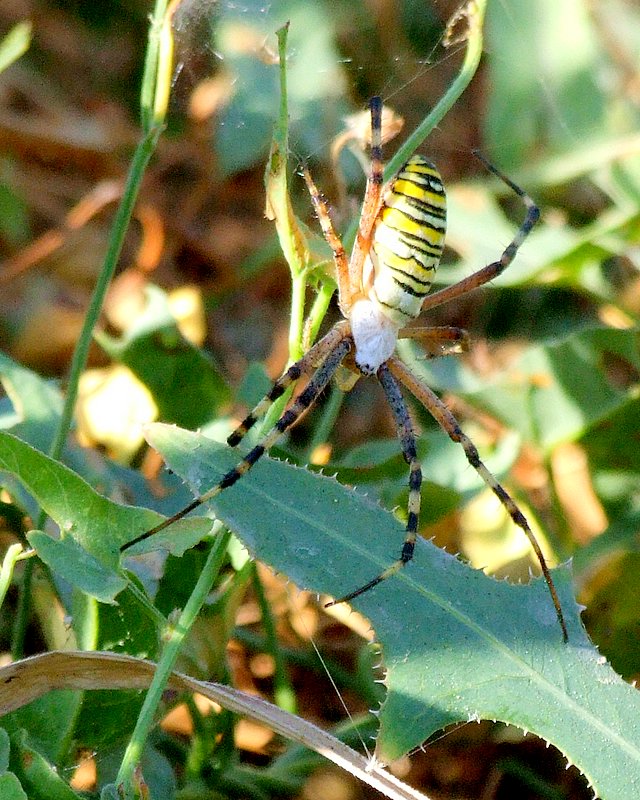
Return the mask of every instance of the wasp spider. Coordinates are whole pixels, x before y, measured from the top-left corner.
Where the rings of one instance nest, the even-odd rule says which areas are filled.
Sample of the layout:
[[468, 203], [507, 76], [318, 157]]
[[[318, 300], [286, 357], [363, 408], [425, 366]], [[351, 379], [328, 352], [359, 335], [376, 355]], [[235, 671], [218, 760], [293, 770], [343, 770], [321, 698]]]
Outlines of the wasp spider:
[[462, 350], [468, 338], [465, 331], [448, 327], [404, 328], [424, 310], [433, 308], [478, 288], [502, 273], [510, 264], [540, 215], [530, 196], [480, 156], [485, 166], [511, 188], [527, 208], [524, 222], [499, 259], [452, 286], [427, 296], [445, 244], [446, 200], [441, 178], [435, 167], [421, 155], [413, 155], [395, 176], [384, 186], [381, 152], [381, 98], [375, 97], [370, 101], [371, 123], [371, 165], [356, 239], [349, 258], [334, 228], [326, 206], [307, 169], [303, 172], [326, 241], [331, 247], [337, 277], [340, 309], [344, 317], [298, 361], [292, 364], [227, 440], [230, 446], [237, 446], [250, 428], [289, 387], [305, 375], [309, 382], [272, 428], [247, 455], [214, 486], [176, 514], [124, 545], [123, 550], [163, 529], [236, 483], [318, 398], [343, 362], [358, 376], [375, 376], [382, 386], [394, 418], [404, 457], [409, 466], [409, 493], [405, 540], [399, 558], [365, 584], [332, 603], [349, 601], [397, 573], [413, 557], [417, 535], [421, 496], [422, 471], [417, 455], [414, 429], [401, 389], [401, 385], [416, 397], [453, 441], [461, 443], [467, 459], [529, 539], [541, 566], [566, 642], [567, 630], [558, 596], [542, 552], [524, 515], [480, 459], [477, 449], [461, 429], [452, 413], [429, 387], [420, 382], [394, 353], [398, 338], [409, 337], [420, 340], [428, 350], [438, 354]]

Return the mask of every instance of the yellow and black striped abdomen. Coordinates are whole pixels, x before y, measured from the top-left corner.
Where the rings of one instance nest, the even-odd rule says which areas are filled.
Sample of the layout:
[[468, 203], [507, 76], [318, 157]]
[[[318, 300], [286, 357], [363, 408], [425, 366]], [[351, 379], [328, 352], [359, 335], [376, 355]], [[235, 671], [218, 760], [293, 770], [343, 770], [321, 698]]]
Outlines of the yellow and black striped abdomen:
[[375, 275], [371, 297], [386, 315], [399, 325], [404, 325], [419, 315], [424, 297], [428, 292], [444, 246], [446, 223], [446, 198], [440, 175], [435, 167], [420, 155], [413, 155], [389, 185], [374, 231], [370, 255]]

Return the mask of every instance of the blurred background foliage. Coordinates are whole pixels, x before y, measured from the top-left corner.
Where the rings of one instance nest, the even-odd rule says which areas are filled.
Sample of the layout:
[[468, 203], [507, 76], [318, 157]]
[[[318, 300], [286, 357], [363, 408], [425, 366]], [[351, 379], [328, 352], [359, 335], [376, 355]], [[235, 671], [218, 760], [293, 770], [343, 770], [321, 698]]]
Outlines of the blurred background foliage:
[[[428, 324], [462, 325], [471, 332], [475, 346], [465, 357], [425, 361], [407, 341], [402, 354], [446, 399], [531, 517], [552, 561], [571, 559], [588, 632], [616, 669], [630, 681], [640, 674], [640, 636], [637, 591], [640, 464], [638, 319], [640, 314], [640, 11], [632, 0], [540, 0], [492, 0], [489, 4], [483, 64], [472, 85], [427, 142], [449, 188], [450, 234], [437, 285], [446, 285], [494, 259], [518, 226], [523, 210], [470, 154], [477, 146], [537, 199], [544, 216], [508, 273], [484, 290], [435, 311]], [[343, 231], [356, 213], [363, 186], [362, 155], [344, 120], [377, 92], [404, 121], [404, 130], [387, 147], [387, 156], [444, 92], [458, 69], [463, 45], [443, 50], [441, 34], [457, 3], [420, 0], [357, 2], [184, 0], [174, 18], [177, 59], [169, 124], [143, 188], [81, 391], [77, 414], [77, 440], [65, 457], [74, 468], [109, 496], [162, 510], [178, 508], [189, 492], [163, 474], [143, 443], [140, 424], [156, 418], [194, 428], [210, 423], [224, 430], [282, 369], [287, 358], [289, 280], [272, 224], [264, 218], [263, 172], [279, 101], [273, 32], [289, 18], [290, 168], [307, 159]], [[137, 135], [138, 92], [150, 7], [141, 0], [84, 1], [4, 0], [0, 9], [0, 33], [27, 18], [34, 24], [29, 53], [0, 75], [0, 367], [5, 385], [0, 424], [45, 450], [59, 414], [66, 369], [105, 250], [109, 227]], [[397, 768], [434, 797], [590, 797], [579, 777], [539, 743], [502, 727], [485, 724], [456, 730]], [[310, 635], [329, 658], [349, 707], [357, 714], [377, 704], [366, 625], [326, 615], [309, 596], [294, 597], [267, 571], [261, 576], [298, 709], [331, 724], [344, 714], [311, 655]], [[319, 465], [392, 507], [406, 502], [406, 471], [379, 395], [368, 383], [342, 398], [335, 389], [319, 412], [309, 415], [278, 451], [294, 461]], [[423, 535], [500, 575], [526, 579], [530, 566], [527, 548], [476, 482], [462, 456], [417, 409], [426, 479]], [[271, 766], [273, 783], [284, 769], [268, 733], [237, 723], [234, 757], [211, 741], [229, 742], [230, 718], [205, 714], [194, 701], [166, 718], [155, 739], [155, 797], [175, 797], [176, 779], [167, 765], [178, 765], [180, 796], [224, 774], [228, 796], [249, 791], [232, 765]], [[247, 591], [247, 574], [238, 560], [240, 579], [222, 587], [193, 637], [183, 667], [205, 677], [231, 676], [235, 685], [272, 695], [280, 679], [265, 645], [264, 597]], [[99, 606], [100, 621], [89, 640], [62, 621], [84, 601], [43, 577], [34, 586], [27, 652], [74, 646], [117, 648], [154, 657], [158, 643], [139, 625], [134, 608]], [[77, 787], [93, 791], [109, 772], [136, 707], [102, 698], [100, 731], [93, 706], [67, 710], [63, 748], [44, 743], [43, 751]], [[179, 605], [203, 555], [198, 549], [156, 567], [157, 603], [167, 613]], [[299, 753], [287, 752], [303, 776], [293, 784], [250, 785], [257, 797], [325, 790], [334, 776], [316, 776]], [[22, 533], [21, 517], [3, 494], [4, 542]], [[315, 229], [305, 185], [293, 175], [295, 211]], [[1, 650], [12, 650], [11, 615], [3, 615]], [[6, 481], [21, 510], [34, 513], [23, 491]], [[73, 741], [95, 754], [83, 771]], [[341, 797], [363, 796], [340, 778]]]

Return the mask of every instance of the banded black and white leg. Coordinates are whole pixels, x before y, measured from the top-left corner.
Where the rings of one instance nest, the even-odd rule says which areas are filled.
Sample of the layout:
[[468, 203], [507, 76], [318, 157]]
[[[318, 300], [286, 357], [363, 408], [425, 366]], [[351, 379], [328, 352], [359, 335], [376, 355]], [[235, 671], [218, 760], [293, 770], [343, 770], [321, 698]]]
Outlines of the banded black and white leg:
[[383, 363], [376, 373], [393, 415], [403, 455], [409, 467], [409, 492], [405, 538], [399, 558], [366, 584], [342, 597], [327, 604], [329, 606], [352, 600], [397, 573], [413, 558], [417, 536], [421, 501], [422, 472], [417, 453], [416, 440], [412, 421], [399, 384], [387, 365]]
[[311, 375], [308, 384], [270, 430], [247, 454], [237, 465], [227, 472], [215, 486], [195, 499], [186, 507], [122, 546], [123, 551], [163, 530], [235, 484], [316, 401], [318, 397], [328, 384], [342, 361], [353, 346], [348, 323], [342, 323], [335, 326], [298, 361], [293, 364], [275, 383], [272, 389], [229, 437], [230, 444], [238, 444], [246, 433], [279, 397], [303, 375]]
[[551, 597], [562, 632], [564, 641], [568, 642], [568, 633], [557, 591], [541, 548], [526, 518], [513, 499], [481, 460], [477, 448], [461, 428], [454, 415], [431, 389], [416, 378], [406, 365], [397, 358], [393, 357], [387, 363], [389, 369], [395, 378], [410, 391], [432, 416], [453, 442], [459, 443], [463, 448], [468, 462], [497, 497], [513, 521], [526, 535], [538, 560]]
[[526, 209], [525, 219], [512, 240], [503, 251], [500, 258], [451, 286], [428, 295], [422, 305], [422, 312], [441, 305], [478, 288], [493, 280], [504, 272], [512, 263], [520, 247], [528, 236], [540, 218], [540, 210], [531, 197], [521, 188], [477, 151], [473, 152], [489, 171], [495, 175], [511, 189], [522, 201]]

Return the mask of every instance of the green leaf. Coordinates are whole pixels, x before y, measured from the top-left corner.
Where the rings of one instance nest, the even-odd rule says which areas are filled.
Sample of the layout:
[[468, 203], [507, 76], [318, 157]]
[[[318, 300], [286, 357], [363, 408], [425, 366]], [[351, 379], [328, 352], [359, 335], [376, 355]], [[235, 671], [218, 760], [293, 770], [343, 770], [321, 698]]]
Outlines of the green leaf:
[[[475, 471], [468, 469], [468, 462], [461, 447], [444, 435], [440, 428], [421, 434], [417, 442], [418, 456], [426, 466], [422, 477], [428, 482], [429, 503], [422, 513], [422, 521], [436, 521], [454, 508], [486, 488], [485, 484]], [[343, 460], [329, 463], [324, 471], [333, 474], [341, 483], [358, 487], [363, 490], [378, 490], [379, 496], [397, 500], [398, 492], [407, 493], [407, 467], [396, 440], [368, 442], [351, 450]], [[503, 437], [493, 452], [481, 454], [485, 465], [496, 477], [505, 474], [511, 467], [519, 454], [521, 441], [519, 435], [511, 434]], [[312, 467], [312, 471], [321, 471], [316, 467]]]
[[[139, 599], [131, 592], [120, 593], [117, 604], [98, 603], [92, 598], [76, 590], [73, 595], [72, 622], [81, 649], [126, 653], [141, 658], [157, 660], [160, 649], [160, 638], [157, 624], [146, 624], [141, 618], [141, 607]], [[143, 701], [143, 694], [139, 692], [98, 690], [84, 692], [74, 728], [74, 741], [86, 749], [102, 751], [123, 744], [132, 732]], [[130, 576], [130, 580], [137, 581], [137, 576]]]
[[144, 699], [144, 693], [135, 691], [123, 690], [116, 691], [112, 690], [94, 690], [83, 693], [83, 700], [74, 731], [74, 739], [81, 747], [99, 752], [104, 756], [107, 751], [123, 747], [133, 731]]
[[21, 784], [27, 791], [29, 800], [79, 800], [80, 796], [73, 791], [63, 780], [52, 765], [35, 749], [28, 742], [26, 731], [21, 731], [11, 737], [11, 764], [14, 772], [18, 775]]
[[121, 794], [114, 783], [111, 783], [104, 786], [100, 794], [100, 800], [121, 800]]
[[[485, 264], [491, 263], [498, 257], [502, 245], [512, 239], [516, 229], [514, 222], [506, 217], [497, 200], [486, 184], [451, 186], [447, 193], [447, 245], [459, 254], [462, 259], [453, 266], [447, 266], [440, 270], [436, 279], [438, 284], [444, 283], [448, 285], [456, 282]], [[542, 236], [540, 227], [536, 226], [518, 252], [516, 263], [492, 282], [491, 286], [517, 286], [537, 275], [544, 265], [540, 258], [536, 243]], [[521, 214], [524, 218], [524, 206]]]
[[[579, 140], [603, 138], [610, 125], [601, 74], [607, 59], [598, 49], [598, 36], [593, 27], [593, 18], [580, 0], [541, 0], [536, 5], [535, 20], [531, 16], [531, 6], [528, 0], [511, 0], [510, 4], [490, 3], [487, 12], [486, 34], [489, 47], [494, 56], [488, 63], [492, 91], [489, 95], [488, 111], [485, 117], [485, 137], [491, 148], [500, 153], [504, 164], [509, 164], [526, 159], [528, 154], [551, 148], [558, 152], [571, 151]], [[571, 46], [567, 47], [566, 32], [571, 30]]]
[[[638, 477], [640, 473], [640, 450], [637, 445], [636, 433], [640, 414], [640, 401], [635, 387], [628, 395], [627, 402], [623, 404], [599, 424], [589, 431], [582, 439], [582, 443], [588, 453], [595, 470], [605, 470], [610, 474], [617, 473], [613, 492], [619, 493], [619, 499], [626, 503], [628, 498], [638, 487]], [[632, 484], [627, 486], [621, 478], [624, 472], [632, 479]]]
[[104, 565], [85, 550], [72, 538], [68, 536], [58, 540], [41, 531], [28, 532], [27, 539], [38, 553], [39, 557], [61, 577], [73, 585], [102, 602], [113, 602], [115, 597], [126, 585], [126, 580]]
[[0, 775], [0, 796], [5, 800], [29, 800], [20, 783], [19, 779], [12, 773], [7, 773]]
[[[629, 798], [630, 787], [640, 787], [640, 700], [636, 692], [616, 675], [587, 640], [572, 596], [568, 568], [553, 571], [568, 626], [570, 643], [564, 646], [547, 588], [539, 578], [526, 586], [498, 582], [468, 567], [426, 541], [419, 541], [414, 560], [400, 573], [352, 602], [371, 620], [382, 647], [387, 673], [388, 696], [381, 710], [377, 755], [385, 761], [396, 759], [448, 724], [483, 718], [501, 720], [538, 734], [555, 745], [588, 776], [597, 793], [606, 798]], [[367, 582], [398, 556], [405, 533], [396, 519], [363, 497], [328, 478], [264, 458], [241, 481], [211, 502], [217, 514], [259, 558], [292, 578], [298, 585], [338, 596]], [[170, 465], [200, 493], [210, 487], [239, 459], [235, 453], [200, 436], [160, 425], [150, 426], [150, 442], [162, 453]]]
[[0, 416], [0, 429], [10, 430], [17, 436], [42, 451], [47, 451], [51, 446], [62, 411], [63, 399], [59, 389], [53, 382], [45, 380], [35, 373], [23, 367], [0, 351], [0, 373], [2, 384], [13, 407], [13, 411], [5, 410]]
[[126, 366], [147, 386], [157, 404], [160, 416], [164, 421], [176, 423], [189, 428], [196, 428], [213, 418], [221, 404], [228, 400], [228, 390], [221, 376], [209, 358], [183, 336], [170, 312], [166, 296], [161, 290], [154, 286], [148, 286], [146, 291], [148, 302], [144, 311], [119, 340], [104, 333], [97, 333], [96, 338], [109, 355]]
[[234, 175], [253, 166], [265, 158], [265, 143], [269, 140], [273, 119], [273, 110], [277, 93], [277, 74], [274, 68], [251, 54], [233, 52], [225, 41], [225, 34], [232, 36], [234, 30], [221, 28], [217, 38], [222, 40], [222, 50], [227, 52], [226, 62], [236, 75], [236, 84], [232, 102], [225, 106], [215, 137], [216, 154], [218, 165], [224, 176]]
[[268, 6], [266, 13], [264, 4], [250, 0], [240, 7], [233, 4], [221, 4], [214, 28], [213, 49], [223, 59], [233, 90], [231, 98], [220, 110], [216, 118], [215, 144], [217, 165], [224, 175], [231, 175], [264, 161], [278, 103], [278, 67], [275, 59], [268, 57], [273, 32], [290, 21], [289, 50], [296, 58], [287, 59], [287, 77], [292, 134], [299, 153], [313, 153], [322, 148], [343, 126], [341, 115], [348, 110], [339, 93], [345, 85], [344, 69], [335, 41], [335, 21], [321, 5], [310, 3], [276, 3]]
[[10, 744], [9, 737], [7, 733], [4, 729], [0, 728], [0, 773], [5, 773], [9, 766]]
[[[112, 602], [116, 594], [126, 586], [126, 581], [119, 572], [120, 546], [162, 520], [162, 516], [146, 509], [122, 506], [96, 493], [82, 478], [65, 466], [49, 458], [10, 434], [0, 432], [0, 469], [6, 470], [18, 478], [60, 528], [61, 539], [54, 539], [41, 532], [34, 532], [30, 535], [37, 552], [50, 567], [82, 590], [104, 602]], [[182, 534], [168, 538], [170, 549], [178, 555], [201, 539], [210, 531], [210, 522], [192, 519], [181, 527]], [[136, 549], [136, 553], [146, 552], [148, 548], [143, 541]]]
[[637, 594], [637, 579], [640, 566], [640, 556], [639, 552], [627, 553], [619, 552], [614, 560], [609, 561], [608, 568], [600, 564], [600, 572], [588, 586], [586, 593], [589, 598], [589, 605], [585, 613], [589, 629], [604, 651], [611, 654], [610, 661], [617, 672], [631, 680], [637, 676], [637, 666], [640, 661], [640, 639], [637, 635], [638, 627]]
[[[2, 717], [2, 725], [12, 738], [28, 730], [30, 745], [38, 751], [42, 757], [55, 764], [59, 764], [66, 755], [81, 702], [81, 693], [70, 690], [51, 691], [31, 703], [7, 715]], [[16, 773], [15, 754], [12, 748], [10, 760], [11, 767]]]
[[24, 198], [19, 194], [19, 190], [11, 185], [9, 176], [0, 174], [0, 235], [6, 239], [8, 245], [16, 249], [25, 246], [31, 236], [29, 208]]
[[[592, 540], [589, 544], [577, 551], [574, 560], [574, 568], [579, 585], [583, 585], [608, 563], [615, 562], [627, 553], [638, 549], [638, 531], [640, 527], [640, 510], [636, 505], [626, 512], [619, 514], [606, 530]], [[637, 488], [637, 477], [633, 482]]]

